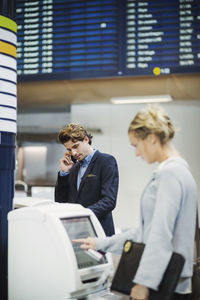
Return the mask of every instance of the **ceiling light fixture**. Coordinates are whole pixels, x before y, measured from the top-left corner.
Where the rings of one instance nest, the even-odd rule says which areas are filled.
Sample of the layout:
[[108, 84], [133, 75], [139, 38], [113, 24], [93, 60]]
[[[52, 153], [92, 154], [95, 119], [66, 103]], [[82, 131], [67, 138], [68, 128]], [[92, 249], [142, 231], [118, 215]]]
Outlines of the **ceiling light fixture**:
[[164, 102], [168, 102], [173, 101], [172, 97], [169, 95], [151, 95], [149, 96], [137, 96], [131, 97], [133, 96], [123, 97], [114, 97], [110, 99], [111, 103], [116, 104], [125, 104], [142, 103], [147, 103]]

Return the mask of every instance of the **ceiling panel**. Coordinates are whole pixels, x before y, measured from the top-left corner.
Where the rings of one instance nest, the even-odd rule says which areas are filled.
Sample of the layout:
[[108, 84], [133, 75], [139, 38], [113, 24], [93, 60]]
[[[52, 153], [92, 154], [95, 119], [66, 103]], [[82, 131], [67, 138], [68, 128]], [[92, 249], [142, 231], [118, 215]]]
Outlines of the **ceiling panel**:
[[194, 74], [190, 75], [172, 75], [159, 77], [134, 77], [86, 80], [68, 80], [52, 81], [18, 82], [18, 109], [34, 108], [55, 107], [58, 109], [71, 104], [80, 103], [108, 103], [111, 97], [130, 96], [142, 96], [166, 94], [170, 94], [174, 100], [200, 100], [200, 74]]

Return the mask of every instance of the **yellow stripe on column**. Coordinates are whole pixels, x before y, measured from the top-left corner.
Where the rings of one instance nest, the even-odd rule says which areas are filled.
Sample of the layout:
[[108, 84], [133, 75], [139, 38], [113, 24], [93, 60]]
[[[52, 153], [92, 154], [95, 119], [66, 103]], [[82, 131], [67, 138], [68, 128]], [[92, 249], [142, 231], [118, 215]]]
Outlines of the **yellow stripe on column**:
[[0, 42], [0, 53], [2, 53], [10, 55], [14, 57], [16, 57], [17, 53], [16, 47], [8, 43], [1, 41]]
[[17, 26], [16, 22], [15, 22], [11, 19], [4, 16], [0, 15], [0, 27], [6, 28], [16, 33], [17, 31]]

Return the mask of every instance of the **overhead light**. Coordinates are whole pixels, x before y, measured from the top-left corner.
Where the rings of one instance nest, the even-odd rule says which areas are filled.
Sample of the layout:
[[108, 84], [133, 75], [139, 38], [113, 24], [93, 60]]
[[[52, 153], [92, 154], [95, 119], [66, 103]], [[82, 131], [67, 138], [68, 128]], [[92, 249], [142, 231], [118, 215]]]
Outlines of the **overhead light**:
[[147, 103], [164, 102], [168, 102], [173, 101], [172, 97], [169, 95], [152, 95], [150, 96], [137, 96], [131, 97], [133, 96], [123, 97], [114, 97], [110, 99], [111, 103], [116, 104], [124, 104], [141, 103]]

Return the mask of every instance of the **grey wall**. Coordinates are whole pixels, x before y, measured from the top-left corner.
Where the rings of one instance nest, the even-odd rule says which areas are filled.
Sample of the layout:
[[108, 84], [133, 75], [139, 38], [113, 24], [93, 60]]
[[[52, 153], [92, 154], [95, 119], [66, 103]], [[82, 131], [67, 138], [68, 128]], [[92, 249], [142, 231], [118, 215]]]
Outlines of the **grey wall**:
[[[39, 184], [55, 184], [59, 167], [59, 160], [63, 154], [63, 146], [56, 141], [57, 135], [60, 129], [70, 122], [70, 114], [67, 110], [62, 112], [40, 112], [18, 113], [17, 123], [18, 125], [18, 134], [20, 137], [19, 133], [27, 133], [27, 141], [21, 142], [17, 135], [17, 143], [23, 146], [23, 158], [24, 162], [23, 175], [23, 180], [28, 184], [36, 183]], [[44, 138], [50, 133], [56, 136], [54, 141], [42, 141], [42, 135]], [[29, 134], [33, 134], [34, 132], [36, 141], [28, 141]], [[16, 179], [18, 179], [18, 164], [16, 170]], [[41, 135], [40, 136], [40, 142], [37, 141], [37, 136]]]
[[[133, 226], [137, 226], [139, 214], [139, 202], [142, 191], [149, 179], [152, 171], [157, 165], [149, 165], [140, 158], [135, 156], [133, 147], [130, 146], [127, 134], [127, 129], [134, 116], [144, 105], [135, 105], [91, 104], [80, 105], [71, 106], [71, 121], [80, 123], [89, 128], [93, 129], [94, 133], [98, 129], [102, 129], [102, 134], [94, 134], [93, 142], [93, 146], [103, 152], [107, 152], [113, 154], [116, 158], [118, 162], [120, 177], [120, 181], [117, 205], [114, 211], [114, 219], [116, 227], [122, 228], [122, 229]], [[174, 139], [174, 144], [189, 164], [198, 186], [198, 190], [200, 190], [200, 141], [198, 132], [200, 127], [200, 102], [185, 101], [183, 102], [175, 102], [162, 105], [170, 115], [175, 124], [179, 129]]]
[[[33, 130], [46, 130], [54, 128], [55, 132], [69, 122], [75, 122], [80, 123], [90, 130], [94, 136], [93, 141], [93, 146], [101, 151], [113, 154], [116, 158], [118, 162], [120, 177], [119, 191], [117, 205], [113, 214], [116, 227], [123, 229], [132, 226], [137, 226], [139, 217], [139, 207], [140, 197], [143, 190], [151, 175], [153, 169], [156, 168], [156, 164], [149, 166], [146, 162], [135, 156], [133, 147], [130, 146], [127, 133], [128, 126], [134, 116], [144, 105], [124, 105], [102, 104], [79, 104], [71, 106], [71, 113], [68, 112], [43, 114], [28, 114], [18, 115], [18, 126], [33, 128]], [[177, 148], [188, 162], [198, 185], [198, 189], [200, 192], [200, 141], [199, 137], [200, 119], [200, 102], [185, 101], [183, 102], [175, 102], [162, 105], [170, 115], [179, 129], [175, 136], [174, 143]], [[62, 156], [65, 150], [61, 144], [52, 143], [24, 143], [24, 146], [33, 148], [25, 149], [24, 158], [24, 173], [26, 181], [41, 181], [41, 186], [43, 181], [53, 184], [56, 182], [57, 172], [59, 169], [59, 160]], [[38, 146], [44, 146], [47, 148], [38, 152]]]

